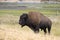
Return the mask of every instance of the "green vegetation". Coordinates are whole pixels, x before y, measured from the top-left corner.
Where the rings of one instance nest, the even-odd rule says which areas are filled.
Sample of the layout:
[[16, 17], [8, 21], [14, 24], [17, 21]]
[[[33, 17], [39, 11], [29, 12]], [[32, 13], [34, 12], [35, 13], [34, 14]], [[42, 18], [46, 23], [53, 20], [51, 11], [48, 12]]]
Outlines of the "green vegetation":
[[[9, 14], [15, 15], [19, 15], [23, 13], [28, 13], [30, 11], [35, 11], [40, 12], [46, 15], [57, 15], [55, 14], [59, 15], [60, 15], [60, 12], [59, 11], [55, 10], [44, 10], [40, 9], [42, 10], [36, 9], [28, 9], [30, 10], [26, 9], [28, 10], [0, 10], [0, 15]], [[58, 12], [58, 14], [56, 13]]]
[[[11, 24], [12, 27], [10, 28], [17, 28], [22, 29], [18, 27], [20, 26], [18, 23], [20, 15], [24, 13], [28, 13], [30, 11], [35, 11], [43, 13], [45, 15], [51, 19], [53, 23], [52, 26], [52, 31], [51, 29], [52, 32], [51, 33], [57, 36], [60, 36], [60, 18], [59, 20], [60, 16], [60, 11], [59, 7], [60, 9], [60, 4], [38, 4], [40, 3], [36, 4], [29, 4], [25, 3], [27, 4], [14, 4], [12, 5], [19, 6], [27, 6], [29, 8], [25, 10], [8, 10], [10, 9], [4, 10], [0, 10], [0, 26], [2, 23], [2, 25], [6, 24], [9, 25], [9, 28]], [[23, 30], [28, 31], [29, 31], [28, 27], [24, 27]], [[7, 6], [8, 5], [10, 4], [5, 3], [7, 4], [3, 4]], [[17, 27], [15, 26], [13, 25], [17, 25]], [[2, 5], [1, 3], [0, 5]], [[31, 6], [32, 6], [32, 7], [31, 8]], [[52, 9], [49, 9], [50, 8]], [[40, 33], [41, 33], [41, 32], [40, 31]]]
[[[40, 12], [47, 16], [53, 20], [52, 31], [51, 33], [57, 36], [60, 36], [60, 31], [59, 33], [60, 29], [60, 24], [59, 19], [60, 21], [59, 17], [60, 19], [60, 14], [59, 16], [60, 12], [59, 11], [57, 15], [56, 16], [57, 11], [55, 10], [56, 11], [48, 10], [35, 10], [37, 9], [31, 10], [32, 9], [28, 10], [0, 10], [0, 25], [3, 24], [12, 25], [10, 26], [17, 25], [18, 25], [19, 18], [21, 14], [26, 13], [28, 13], [30, 11], [35, 11]], [[28, 31], [30, 30], [26, 27], [25, 26], [24, 31], [26, 28], [26, 32], [28, 29]], [[18, 28], [20, 27], [15, 27]], [[55, 19], [57, 20], [54, 20]], [[57, 21], [57, 22], [56, 23], [56, 21]], [[14, 28], [14, 27], [13, 26], [13, 28]]]

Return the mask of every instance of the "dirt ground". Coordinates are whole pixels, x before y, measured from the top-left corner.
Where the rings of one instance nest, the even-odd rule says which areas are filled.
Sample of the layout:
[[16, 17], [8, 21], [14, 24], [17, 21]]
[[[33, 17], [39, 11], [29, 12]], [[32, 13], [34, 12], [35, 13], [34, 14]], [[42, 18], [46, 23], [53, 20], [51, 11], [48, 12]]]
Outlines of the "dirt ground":
[[60, 37], [52, 35], [41, 35], [40, 33], [38, 34], [33, 33], [35, 32], [30, 31], [22, 30], [18, 28], [15, 28], [19, 25], [15, 25], [13, 29], [13, 26], [9, 25], [1, 24], [0, 27], [0, 40], [60, 40]]

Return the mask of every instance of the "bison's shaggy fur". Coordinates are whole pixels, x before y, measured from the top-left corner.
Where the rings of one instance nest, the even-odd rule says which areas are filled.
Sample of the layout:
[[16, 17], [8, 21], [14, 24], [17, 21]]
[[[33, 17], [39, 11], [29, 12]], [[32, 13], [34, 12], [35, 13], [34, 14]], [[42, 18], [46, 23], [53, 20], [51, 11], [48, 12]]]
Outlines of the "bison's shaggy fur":
[[[28, 17], [31, 22], [31, 23], [35, 24], [39, 24], [41, 19], [40, 18], [40, 13], [36, 12], [29, 12]], [[37, 15], [37, 13], [38, 13], [38, 14]]]
[[30, 28], [35, 32], [39, 32], [39, 29], [43, 30], [45, 34], [47, 33], [46, 28], [48, 29], [48, 33], [50, 34], [51, 27], [52, 23], [50, 19], [42, 14], [43, 13], [35, 12], [29, 12], [27, 13], [29, 14], [25, 13], [21, 15], [19, 20], [19, 24], [23, 26], [22, 27], [26, 25]]

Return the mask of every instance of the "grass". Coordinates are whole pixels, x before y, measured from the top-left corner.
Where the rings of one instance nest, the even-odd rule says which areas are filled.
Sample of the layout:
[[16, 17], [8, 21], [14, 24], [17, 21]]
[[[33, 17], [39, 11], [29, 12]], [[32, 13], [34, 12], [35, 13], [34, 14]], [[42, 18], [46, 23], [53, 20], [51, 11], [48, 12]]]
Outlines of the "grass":
[[[14, 2], [14, 5], [21, 6], [25, 6], [23, 5], [28, 6], [32, 6], [34, 7], [32, 8], [31, 8], [24, 10], [0, 10], [0, 40], [60, 40], [60, 10], [58, 9], [59, 10], [53, 9], [49, 10], [51, 9], [42, 9], [45, 8], [60, 8], [60, 4], [15, 4]], [[46, 34], [48, 35], [44, 35], [44, 33], [45, 32], [41, 31], [37, 34], [34, 33], [31, 29], [26, 26], [23, 28], [20, 27], [22, 26], [18, 24], [20, 15], [22, 15], [24, 13], [28, 13], [30, 11], [35, 11], [43, 13], [45, 15], [51, 19], [53, 23], [52, 26], [51, 35]], [[35, 5], [37, 7], [41, 7], [43, 8], [36, 9], [35, 7], [34, 9]], [[8, 5], [10, 4], [5, 3], [7, 4], [3, 3], [6, 5], [6, 4]], [[0, 5], [2, 5], [1, 3]]]
[[[59, 20], [60, 16], [58, 14], [56, 17], [56, 9], [55, 11], [47, 10], [35, 10], [29, 9], [31, 10], [0, 10], [0, 40], [60, 40], [60, 18]], [[41, 31], [37, 34], [36, 34], [30, 29], [26, 26], [23, 28], [20, 27], [22, 26], [18, 24], [20, 15], [24, 13], [24, 12], [28, 13], [30, 11], [35, 11], [43, 13], [45, 15], [51, 19], [53, 23], [52, 26], [51, 35], [49, 37], [48, 33], [45, 37], [44, 34], [44, 33], [45, 32]], [[60, 13], [60, 12], [59, 11], [59, 13]]]
[[[36, 11], [41, 12], [45, 15], [49, 17], [54, 21], [53, 24], [52, 29], [52, 33], [57, 36], [60, 36], [60, 32], [58, 31], [60, 31], [60, 27], [58, 26], [60, 26], [60, 22], [58, 20], [60, 20], [59, 18], [60, 18], [59, 14], [57, 17], [56, 15], [56, 11], [46, 10], [0, 10], [0, 24], [5, 24], [12, 25], [16, 25], [17, 24], [18, 25], [19, 18], [21, 14], [25, 12], [28, 13], [30, 11]], [[58, 22], [54, 22], [57, 20]], [[27, 29], [25, 28], [23, 28], [26, 29], [27, 31], [28, 27]], [[55, 19], [56, 19], [56, 20], [55, 21]]]
[[[30, 30], [27, 31], [26, 29], [22, 28], [20, 28], [20, 25], [13, 25], [1, 24], [0, 27], [0, 40], [60, 40], [60, 37], [57, 37], [53, 35], [43, 35], [39, 33], [39, 34], [32, 33], [34, 32]], [[26, 26], [25, 25], [25, 27], [26, 27]], [[27, 29], [28, 29], [28, 28], [27, 27]]]
[[[53, 15], [57, 13], [57, 10], [41, 10], [43, 9], [40, 10], [36, 9], [38, 10], [34, 9], [28, 9], [30, 10], [26, 9], [28, 10], [0, 10], [0, 15], [9, 14], [15, 15], [19, 15], [23, 13], [28, 13], [30, 11], [37, 11], [47, 15], [47, 14], [51, 15], [50, 14], [52, 15], [53, 13]], [[59, 10], [58, 13], [59, 14], [60, 14]]]

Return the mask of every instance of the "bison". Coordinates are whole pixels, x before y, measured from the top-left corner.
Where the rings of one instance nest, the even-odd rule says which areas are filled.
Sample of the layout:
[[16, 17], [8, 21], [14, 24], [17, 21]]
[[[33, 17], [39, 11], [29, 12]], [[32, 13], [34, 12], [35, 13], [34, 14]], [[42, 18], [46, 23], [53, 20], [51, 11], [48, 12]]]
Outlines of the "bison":
[[47, 31], [46, 29], [48, 29], [48, 33], [50, 34], [52, 23], [52, 22], [49, 18], [45, 16], [41, 13], [37, 12], [35, 12], [31, 11], [33, 12], [24, 13], [20, 16], [19, 23], [21, 26], [22, 27], [26, 26], [25, 25], [32, 29], [35, 33], [39, 33], [39, 29], [41, 29], [41, 32], [43, 30], [46, 35]]

